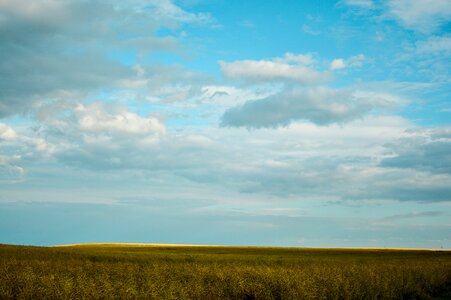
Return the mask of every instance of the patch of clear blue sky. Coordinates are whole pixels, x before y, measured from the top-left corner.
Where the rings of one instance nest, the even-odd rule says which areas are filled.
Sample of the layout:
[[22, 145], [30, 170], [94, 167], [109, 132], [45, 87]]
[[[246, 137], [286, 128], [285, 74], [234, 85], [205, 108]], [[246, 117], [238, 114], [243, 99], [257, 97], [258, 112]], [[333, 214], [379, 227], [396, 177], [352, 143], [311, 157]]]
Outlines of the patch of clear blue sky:
[[109, 58], [113, 60], [121, 63], [125, 65], [132, 65], [136, 64], [137, 60], [136, 57], [136, 51], [132, 50], [121, 50], [113, 49], [109, 51]]
[[[151, 206], [66, 203], [40, 202], [42, 203], [0, 203], [0, 233], [3, 243], [22, 244], [25, 239], [29, 245], [49, 245], [73, 243], [112, 242], [173, 243], [239, 245], [313, 246], [355, 247], [369, 246], [388, 247], [413, 247], [450, 248], [450, 241], [443, 238], [443, 227], [438, 224], [425, 224], [421, 222], [415, 225], [403, 224], [383, 224], [391, 220], [381, 220], [380, 226], [371, 226], [368, 218], [301, 217], [267, 216], [188, 213], [162, 207], [157, 210]], [[410, 215], [400, 216], [408, 220]]]

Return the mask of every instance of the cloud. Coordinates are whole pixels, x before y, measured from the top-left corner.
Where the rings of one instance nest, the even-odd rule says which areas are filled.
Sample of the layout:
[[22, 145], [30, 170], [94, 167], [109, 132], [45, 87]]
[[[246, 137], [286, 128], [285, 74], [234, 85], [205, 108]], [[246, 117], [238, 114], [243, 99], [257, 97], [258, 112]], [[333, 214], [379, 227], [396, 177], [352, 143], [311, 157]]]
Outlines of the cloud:
[[381, 167], [375, 166], [371, 168], [351, 168], [344, 173], [342, 178], [346, 178], [346, 186], [349, 186], [348, 190], [340, 192], [342, 201], [350, 200], [361, 201], [364, 199], [383, 200], [393, 200], [405, 202], [433, 203], [436, 202], [451, 202], [451, 176], [445, 174], [426, 172], [419, 170], [411, 170], [399, 168], [390, 168], [383, 166]]
[[375, 5], [374, 4], [372, 0], [343, 0], [344, 4], [351, 6], [356, 6], [362, 8], [371, 8]]
[[307, 34], [315, 36], [317, 36], [321, 34], [321, 31], [317, 29], [311, 28], [313, 27], [306, 24], [305, 23], [302, 27], [302, 31], [306, 33]]
[[[276, 82], [280, 85], [273, 85], [273, 92], [265, 97], [256, 97], [229, 109], [224, 113], [221, 119], [221, 126], [256, 128], [285, 126], [293, 121], [306, 120], [323, 125], [334, 123], [344, 123], [362, 116], [375, 108], [387, 107], [399, 100], [391, 95], [379, 93], [378, 95], [357, 91], [332, 89], [321, 85], [331, 79], [331, 72], [314, 70], [315, 60], [312, 54], [299, 54], [287, 53], [282, 57], [278, 57], [271, 60], [263, 60], [259, 61], [247, 60], [228, 63], [220, 62], [221, 68], [225, 77], [242, 81], [247, 84], [251, 83], [261, 87]], [[345, 68], [360, 67], [365, 58], [363, 53], [346, 59], [335, 59], [329, 67], [333, 71]], [[317, 86], [308, 88], [304, 86]]]
[[411, 131], [406, 137], [390, 144], [385, 145], [387, 149], [393, 156], [382, 160], [381, 165], [385, 167], [389, 167], [407, 169], [416, 169], [422, 171], [426, 171], [434, 173], [442, 173], [451, 174], [451, 128], [441, 128], [435, 129]]
[[191, 13], [186, 11], [182, 9], [178, 6], [174, 4], [171, 0], [154, 0], [150, 1], [145, 1], [142, 3], [146, 5], [141, 9], [144, 11], [150, 10], [154, 16], [157, 20], [170, 20], [176, 23], [173, 25], [177, 26], [178, 23], [195, 23], [206, 24], [212, 22], [212, 18], [209, 14], [205, 13]]
[[447, 214], [442, 211], [426, 211], [422, 212], [415, 212], [402, 214], [398, 214], [382, 218], [382, 220], [389, 221], [397, 221], [403, 219], [414, 219], [426, 217], [440, 217], [445, 215]]
[[[376, 201], [440, 202], [449, 201], [451, 176], [436, 169], [407, 169], [378, 163], [392, 156], [383, 145], [407, 136], [405, 130], [410, 124], [401, 118], [389, 117], [369, 117], [340, 125], [333, 124], [328, 127], [302, 122], [279, 128], [276, 135], [270, 128], [252, 132], [235, 128], [223, 128], [171, 130], [154, 117], [138, 115], [121, 106], [94, 103], [89, 105], [73, 105], [45, 110], [46, 114], [40, 116], [40, 125], [36, 128], [11, 128], [16, 134], [16, 138], [0, 141], [0, 147], [3, 153], [1, 161], [4, 182], [22, 181], [39, 177], [41, 181], [55, 182], [33, 168], [36, 163], [67, 184], [66, 180], [84, 181], [86, 176], [95, 178], [101, 173], [103, 179], [93, 184], [108, 186], [119, 181], [128, 186], [144, 185], [158, 190], [164, 199], [187, 197], [187, 192], [194, 198], [198, 198], [200, 194], [214, 196], [215, 201], [232, 201], [238, 195], [242, 201], [263, 201], [261, 197], [289, 201], [351, 201], [358, 203], [372, 199]], [[275, 215], [281, 213], [276, 211], [267, 214]], [[179, 189], [173, 189], [175, 182]]]
[[291, 63], [305, 65], [310, 65], [314, 63], [315, 61], [312, 54], [296, 54], [288, 52], [282, 57], [273, 59], [276, 62], [289, 64]]
[[342, 69], [346, 67], [346, 65], [343, 59], [334, 59], [330, 64], [330, 69], [333, 70]]
[[5, 124], [1, 123], [0, 124], [0, 141], [9, 141], [14, 140], [17, 138], [17, 134], [16, 133], [12, 128]]
[[[82, 99], [99, 91], [117, 90], [125, 80], [134, 76], [134, 70], [119, 59], [112, 57], [114, 51], [124, 56], [131, 55], [135, 61], [141, 59], [150, 53], [163, 50], [175, 51], [178, 46], [177, 40], [169, 35], [156, 34], [157, 29], [169, 27], [173, 28], [187, 23], [204, 24], [209, 22], [210, 18], [207, 14], [186, 12], [170, 1], [144, 1], [138, 0], [128, 1], [126, 5], [120, 1], [102, 1], [98, 0], [80, 1], [25, 0], [19, 1], [0, 1], [0, 53], [2, 60], [0, 67], [0, 75], [3, 79], [0, 83], [0, 117], [18, 113], [28, 112], [41, 102], [56, 99]], [[133, 57], [134, 51], [139, 55]]]
[[[166, 134], [166, 128], [160, 119], [154, 116], [142, 116], [130, 111], [127, 107], [113, 103], [106, 104], [101, 102], [96, 102], [89, 104], [72, 104], [53, 107], [51, 106], [44, 106], [38, 111], [37, 116], [44, 127], [42, 129], [47, 131], [50, 136], [54, 135], [58, 130], [64, 134], [72, 135], [78, 139], [82, 140], [86, 138], [94, 140], [97, 138], [110, 140], [116, 138], [119, 140], [136, 139], [144, 142], [147, 138], [154, 137], [158, 137]], [[58, 138], [64, 138], [56, 134]]]
[[333, 60], [330, 64], [330, 68], [332, 71], [346, 68], [355, 67], [361, 67], [363, 64], [364, 59], [365, 61], [365, 56], [362, 54], [358, 54], [360, 55], [353, 56], [345, 60], [346, 59], [338, 58]]
[[45, 156], [53, 150], [47, 142], [41, 138], [37, 137], [30, 138], [30, 137], [23, 136], [16, 130], [10, 126], [0, 123], [0, 183], [14, 184], [23, 181], [26, 175], [26, 170], [23, 165], [25, 161], [35, 161], [37, 158]]
[[219, 61], [221, 69], [226, 78], [237, 80], [241, 80], [248, 83], [277, 82], [292, 82], [305, 85], [312, 85], [327, 82], [331, 76], [326, 72], [320, 72], [304, 65], [312, 63], [310, 56], [287, 53], [284, 57], [278, 58], [271, 60], [245, 60], [230, 62]]
[[419, 54], [436, 54], [440, 55], [442, 54], [447, 55], [451, 55], [451, 38], [450, 34], [445, 36], [433, 36], [425, 40], [421, 40], [416, 42], [416, 52]]
[[156, 51], [176, 51], [178, 46], [178, 42], [177, 42], [176, 38], [170, 36], [168, 37], [160, 37], [147, 36], [143, 37], [135, 37], [127, 39], [122, 42], [124, 48], [136, 50], [140, 54], [138, 55], [144, 56]]
[[163, 124], [156, 117], [142, 117], [126, 110], [121, 110], [114, 112], [108, 112], [98, 103], [87, 106], [81, 104], [77, 105], [74, 110], [78, 120], [80, 129], [87, 132], [98, 133], [112, 133], [128, 135], [132, 134], [142, 135], [146, 135], [154, 133], [160, 134], [164, 134], [166, 130]]
[[141, 101], [171, 103], [190, 100], [201, 97], [203, 93], [203, 87], [213, 82], [212, 78], [203, 74], [185, 70], [181, 65], [142, 65], [138, 64], [133, 66], [134, 75], [120, 81], [119, 86], [125, 90], [126, 94], [126, 98]]
[[202, 94], [200, 101], [205, 104], [213, 104], [220, 105], [228, 107], [243, 103], [249, 100], [252, 100], [265, 98], [274, 93], [273, 89], [269, 88], [251, 88], [243, 89], [236, 87], [232, 86], [216, 85], [206, 85], [201, 88]]
[[451, 2], [447, 0], [391, 0], [387, 3], [388, 9], [388, 14], [397, 19], [399, 23], [407, 28], [415, 30], [424, 33], [430, 33], [436, 31], [442, 27], [442, 26], [451, 21]]
[[17, 165], [15, 161], [19, 159], [13, 157], [9, 157], [2, 155], [0, 155], [0, 183], [6, 183], [11, 184], [19, 182], [23, 180], [24, 178], [25, 172], [24, 168], [21, 167]]
[[343, 90], [319, 87], [305, 90], [297, 89], [284, 90], [280, 93], [258, 100], [249, 101], [239, 106], [234, 107], [226, 111], [222, 117], [221, 125], [225, 126], [255, 128], [285, 126], [294, 121], [301, 120], [307, 120], [320, 125], [326, 125], [334, 123], [345, 123], [360, 118], [367, 113], [374, 109], [387, 107], [393, 105], [396, 97], [384, 94], [368, 93], [343, 89]]
[[160, 170], [167, 170], [166, 176], [172, 177], [174, 173], [181, 172], [185, 169], [195, 168], [210, 163], [203, 160], [211, 154], [205, 155], [209, 147], [209, 139], [203, 136], [192, 134], [181, 135], [173, 132], [169, 133], [166, 127], [159, 118], [152, 116], [141, 116], [120, 105], [111, 103], [107, 105], [98, 102], [87, 105], [79, 104], [75, 105], [59, 106], [53, 109], [49, 107], [42, 107], [43, 113], [38, 115], [41, 125], [38, 130], [40, 136], [45, 136], [46, 142], [56, 147], [51, 156], [58, 160], [60, 164], [67, 165], [99, 172], [107, 170], [142, 170], [148, 172], [156, 172]]
[[55, 20], [62, 20], [67, 13], [66, 8], [67, 1], [40, 0], [32, 1], [24, 1], [18, 2], [10, 0], [4, 0], [0, 2], [0, 9], [1, 13], [4, 18], [13, 17], [31, 20], [36, 21], [34, 22], [50, 23]]

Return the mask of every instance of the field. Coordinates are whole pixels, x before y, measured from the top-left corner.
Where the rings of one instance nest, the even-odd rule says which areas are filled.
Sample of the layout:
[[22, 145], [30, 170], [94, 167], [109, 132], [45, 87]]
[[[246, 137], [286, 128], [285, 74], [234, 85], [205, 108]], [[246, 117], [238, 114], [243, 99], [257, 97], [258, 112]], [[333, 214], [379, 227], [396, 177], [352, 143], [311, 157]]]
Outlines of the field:
[[321, 249], [250, 247], [228, 247], [116, 245], [78, 245], [63, 247], [39, 247], [0, 245], [0, 299], [111, 299], [134, 299], [138, 298], [153, 299], [373, 299], [451, 299], [451, 251]]

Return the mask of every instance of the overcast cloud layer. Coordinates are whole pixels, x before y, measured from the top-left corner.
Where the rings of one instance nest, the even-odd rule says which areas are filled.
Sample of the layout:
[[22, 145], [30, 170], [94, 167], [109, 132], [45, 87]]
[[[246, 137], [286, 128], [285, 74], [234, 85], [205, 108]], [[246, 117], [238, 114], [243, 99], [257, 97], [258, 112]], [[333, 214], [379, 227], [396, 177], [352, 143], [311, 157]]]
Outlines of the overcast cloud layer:
[[0, 0], [0, 193], [0, 243], [43, 244], [90, 242], [146, 242], [326, 246], [451, 247], [451, 106], [450, 102], [451, 14], [450, 2], [445, 0], [386, 1], [352, 0], [300, 3], [271, 1], [232, 5], [223, 1], [190, 1], [152, 0], [104, 1]]

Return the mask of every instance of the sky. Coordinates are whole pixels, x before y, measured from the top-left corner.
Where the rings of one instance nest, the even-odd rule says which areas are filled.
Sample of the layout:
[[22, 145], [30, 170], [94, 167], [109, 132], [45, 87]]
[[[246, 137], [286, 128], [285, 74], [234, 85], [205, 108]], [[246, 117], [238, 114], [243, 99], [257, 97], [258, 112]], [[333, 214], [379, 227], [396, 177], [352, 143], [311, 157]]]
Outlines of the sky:
[[105, 242], [168, 243], [318, 247], [394, 247], [451, 248], [451, 0], [236, 1], [232, 0], [0, 0], [0, 243], [36, 245]]

